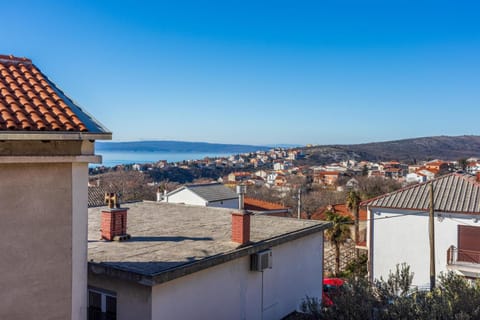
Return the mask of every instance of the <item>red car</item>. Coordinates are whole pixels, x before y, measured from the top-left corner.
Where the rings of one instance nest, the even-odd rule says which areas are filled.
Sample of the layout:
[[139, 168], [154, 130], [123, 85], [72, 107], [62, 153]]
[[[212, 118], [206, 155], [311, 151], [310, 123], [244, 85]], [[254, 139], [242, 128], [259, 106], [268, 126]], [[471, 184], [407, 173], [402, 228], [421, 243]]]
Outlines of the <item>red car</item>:
[[339, 289], [344, 285], [345, 281], [339, 278], [324, 278], [323, 283], [323, 291], [322, 296], [323, 306], [328, 307], [332, 306], [334, 304], [332, 300], [334, 296], [338, 293]]

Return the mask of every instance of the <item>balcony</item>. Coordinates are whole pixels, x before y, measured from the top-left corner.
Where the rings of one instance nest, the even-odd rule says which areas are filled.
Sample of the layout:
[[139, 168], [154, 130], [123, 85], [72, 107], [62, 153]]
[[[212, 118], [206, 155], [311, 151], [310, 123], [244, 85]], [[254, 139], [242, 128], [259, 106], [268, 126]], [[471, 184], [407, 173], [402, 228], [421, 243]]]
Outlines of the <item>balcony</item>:
[[447, 252], [447, 270], [457, 271], [461, 273], [465, 276], [475, 278], [480, 278], [480, 251], [476, 251], [461, 249], [451, 245]]

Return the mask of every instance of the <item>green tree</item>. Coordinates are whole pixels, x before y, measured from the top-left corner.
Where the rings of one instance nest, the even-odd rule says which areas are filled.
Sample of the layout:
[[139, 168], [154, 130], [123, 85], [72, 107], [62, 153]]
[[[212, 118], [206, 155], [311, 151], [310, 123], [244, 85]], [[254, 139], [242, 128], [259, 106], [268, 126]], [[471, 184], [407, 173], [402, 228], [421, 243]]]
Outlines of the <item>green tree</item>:
[[468, 162], [466, 158], [462, 158], [457, 160], [458, 164], [458, 166], [461, 170], [465, 171], [468, 165]]
[[368, 169], [367, 165], [364, 165], [362, 169], [362, 176], [368, 176]]
[[337, 276], [340, 272], [340, 246], [344, 244], [351, 236], [350, 230], [350, 226], [353, 222], [349, 216], [343, 216], [339, 214], [330, 211], [326, 211], [326, 220], [333, 223], [332, 227], [326, 231], [326, 237], [335, 248], [335, 273]]

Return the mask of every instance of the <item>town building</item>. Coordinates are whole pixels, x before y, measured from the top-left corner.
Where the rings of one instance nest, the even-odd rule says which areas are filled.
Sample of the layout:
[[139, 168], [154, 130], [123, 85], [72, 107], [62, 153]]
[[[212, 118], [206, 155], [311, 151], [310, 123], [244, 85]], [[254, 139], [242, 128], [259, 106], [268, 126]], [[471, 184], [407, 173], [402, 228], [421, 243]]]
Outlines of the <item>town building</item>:
[[428, 287], [430, 278], [429, 212], [430, 204], [430, 185], [433, 189], [435, 244], [435, 268], [437, 274], [451, 270], [470, 278], [477, 278], [480, 274], [480, 185], [474, 176], [452, 173], [430, 181], [412, 186], [363, 202], [362, 205], [368, 208], [367, 246], [369, 251], [369, 274], [371, 279], [386, 278], [391, 270], [395, 270], [396, 264], [407, 263], [414, 274], [413, 283], [420, 287]]
[[0, 178], [1, 184], [0, 201], [2, 205], [0, 229], [0, 288], [0, 319], [87, 319], [87, 203], [88, 163], [99, 163], [102, 159], [94, 154], [94, 140], [111, 139], [111, 134], [101, 124], [75, 103], [28, 59], [1, 55], [0, 60]]
[[211, 207], [234, 208], [239, 208], [239, 199], [237, 194], [231, 189], [220, 183], [207, 183], [205, 184], [192, 184], [183, 186], [165, 194], [161, 202], [204, 206]]
[[134, 319], [280, 319], [297, 309], [305, 297], [322, 297], [323, 231], [331, 225], [325, 222], [245, 214], [227, 209], [149, 202], [128, 204], [127, 231], [130, 238], [125, 241], [103, 241], [99, 229], [105, 227], [100, 220], [106, 207], [89, 209], [89, 222], [88, 281], [92, 303], [89, 308], [92, 313], [99, 312], [100, 305], [113, 307], [104, 311], [119, 320]]

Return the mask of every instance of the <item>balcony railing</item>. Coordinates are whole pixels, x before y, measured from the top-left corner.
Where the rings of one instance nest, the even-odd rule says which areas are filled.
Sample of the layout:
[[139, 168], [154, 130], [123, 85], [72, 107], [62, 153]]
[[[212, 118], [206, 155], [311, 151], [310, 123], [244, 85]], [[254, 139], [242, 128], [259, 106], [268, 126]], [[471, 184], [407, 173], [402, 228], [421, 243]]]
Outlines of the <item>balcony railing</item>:
[[480, 251], [475, 251], [462, 249], [452, 246], [447, 250], [447, 265], [455, 265], [461, 263], [476, 264], [480, 264]]

